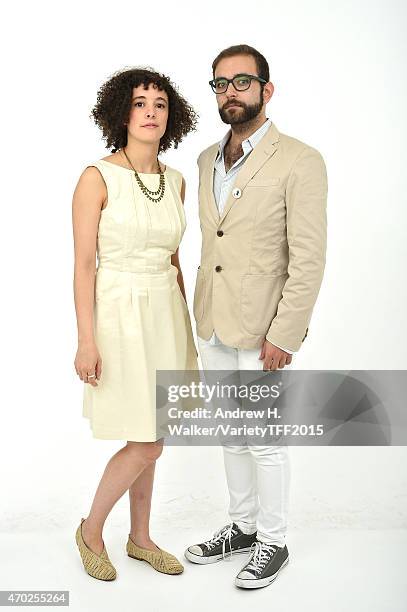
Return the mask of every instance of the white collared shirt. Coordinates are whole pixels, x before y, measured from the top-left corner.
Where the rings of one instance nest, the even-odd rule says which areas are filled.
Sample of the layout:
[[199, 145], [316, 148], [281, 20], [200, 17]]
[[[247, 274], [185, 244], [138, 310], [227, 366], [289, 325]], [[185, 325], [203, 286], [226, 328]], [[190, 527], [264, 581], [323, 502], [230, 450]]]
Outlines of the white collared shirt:
[[[251, 135], [246, 139], [242, 141], [243, 154], [226, 173], [224, 159], [224, 149], [231, 135], [231, 129], [219, 143], [219, 149], [214, 165], [213, 188], [214, 196], [220, 217], [223, 214], [224, 207], [235, 181], [237, 175], [243, 164], [251, 152], [268, 130], [271, 125], [271, 121], [268, 117], [265, 122]], [[210, 344], [221, 344], [221, 342], [214, 332], [209, 340]], [[291, 354], [294, 352], [282, 347], [277, 347]]]
[[224, 207], [235, 181], [236, 177], [244, 162], [253, 149], [258, 143], [268, 130], [271, 124], [271, 120], [267, 118], [267, 120], [248, 138], [242, 141], [243, 154], [226, 173], [224, 159], [224, 150], [231, 134], [231, 129], [220, 142], [217, 156], [214, 167], [213, 188], [215, 200], [221, 217]]

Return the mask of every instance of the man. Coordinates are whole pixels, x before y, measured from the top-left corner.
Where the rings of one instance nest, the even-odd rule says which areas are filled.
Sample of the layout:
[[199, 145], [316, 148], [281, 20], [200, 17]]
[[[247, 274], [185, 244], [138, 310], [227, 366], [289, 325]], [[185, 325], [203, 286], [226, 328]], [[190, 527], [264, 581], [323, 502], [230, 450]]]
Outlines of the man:
[[[288, 366], [307, 335], [309, 322], [322, 280], [325, 265], [327, 177], [324, 161], [317, 149], [278, 131], [274, 123], [266, 117], [266, 106], [273, 94], [267, 60], [255, 49], [246, 45], [237, 45], [222, 51], [213, 62], [213, 79], [210, 83], [215, 94], [221, 119], [232, 127], [222, 141], [207, 148], [199, 156], [199, 203], [202, 234], [202, 251], [194, 298], [194, 314], [197, 325], [198, 346], [204, 370], [274, 370]], [[255, 588], [269, 585], [288, 561], [288, 551], [285, 543], [290, 473], [287, 446], [227, 445], [223, 446], [225, 467], [230, 499], [230, 524], [221, 528], [207, 541], [187, 548], [185, 555], [188, 560], [200, 564], [212, 563], [235, 553], [251, 553], [235, 579], [235, 585], [245, 588]]]

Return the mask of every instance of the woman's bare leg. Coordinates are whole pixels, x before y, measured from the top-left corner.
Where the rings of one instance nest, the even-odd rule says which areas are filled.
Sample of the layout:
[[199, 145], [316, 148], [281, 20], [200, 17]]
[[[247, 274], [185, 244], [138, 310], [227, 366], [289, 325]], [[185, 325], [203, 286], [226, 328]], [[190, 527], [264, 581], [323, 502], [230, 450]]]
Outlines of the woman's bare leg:
[[152, 550], [159, 550], [150, 537], [149, 528], [151, 501], [155, 468], [155, 461], [147, 467], [133, 483], [129, 489], [131, 524], [130, 537], [140, 547]]
[[162, 452], [162, 441], [148, 443], [134, 442], [130, 441], [109, 460], [99, 484], [88, 516], [82, 525], [82, 533], [86, 545], [98, 555], [103, 551], [103, 540], [102, 535], [103, 527], [107, 517], [114, 505], [130, 487], [133, 483], [148, 466], [155, 462]]

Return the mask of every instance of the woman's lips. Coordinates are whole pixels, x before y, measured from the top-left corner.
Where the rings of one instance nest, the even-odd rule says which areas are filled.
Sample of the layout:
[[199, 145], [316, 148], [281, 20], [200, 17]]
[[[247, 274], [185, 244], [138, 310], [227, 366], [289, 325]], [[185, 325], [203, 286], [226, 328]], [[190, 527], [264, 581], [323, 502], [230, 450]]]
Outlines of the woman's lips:
[[148, 124], [141, 127], [143, 127], [153, 129], [158, 127], [157, 125], [153, 124]]

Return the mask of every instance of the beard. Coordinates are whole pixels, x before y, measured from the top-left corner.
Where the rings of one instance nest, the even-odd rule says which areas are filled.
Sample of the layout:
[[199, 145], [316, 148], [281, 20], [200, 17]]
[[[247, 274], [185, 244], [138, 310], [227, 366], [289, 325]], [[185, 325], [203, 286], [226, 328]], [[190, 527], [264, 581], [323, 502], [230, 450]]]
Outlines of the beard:
[[[232, 125], [236, 125], [248, 122], [257, 117], [261, 111], [263, 106], [263, 101], [259, 99], [259, 102], [251, 105], [248, 105], [240, 101], [233, 103], [242, 108], [242, 111], [234, 111], [230, 112], [227, 108], [223, 107], [218, 109], [220, 117], [224, 123]], [[225, 106], [233, 104], [231, 102], [227, 102]]]

